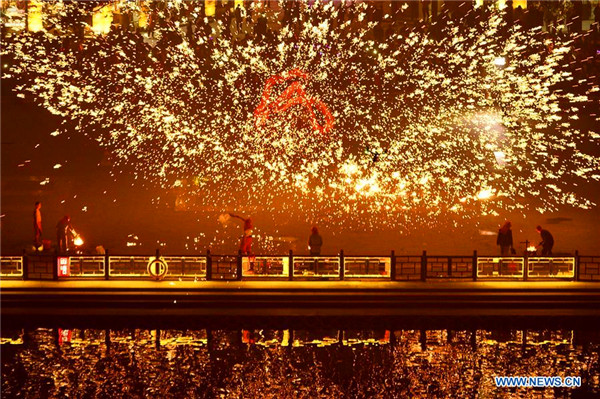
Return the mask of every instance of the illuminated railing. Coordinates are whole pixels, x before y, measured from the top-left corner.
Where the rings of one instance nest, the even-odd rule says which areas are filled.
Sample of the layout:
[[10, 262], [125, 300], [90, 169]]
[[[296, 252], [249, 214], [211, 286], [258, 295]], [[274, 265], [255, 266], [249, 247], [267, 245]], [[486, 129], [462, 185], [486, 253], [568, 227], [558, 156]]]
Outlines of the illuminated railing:
[[575, 277], [575, 257], [532, 257], [527, 259], [528, 271], [528, 278], [564, 278], [571, 279]]
[[[203, 256], [163, 256], [159, 257], [139, 256], [108, 256], [109, 270], [108, 277], [120, 277], [177, 278], [202, 278], [206, 277], [207, 263], [207, 258]], [[156, 266], [153, 262], [158, 259], [161, 261], [161, 265]]]
[[[104, 277], [105, 273], [105, 264], [106, 256], [72, 256], [68, 258], [69, 270], [68, 275], [71, 277]], [[59, 262], [59, 269], [60, 267], [60, 260]]]
[[293, 277], [304, 277], [309, 278], [313, 277], [320, 278], [340, 278], [340, 269], [341, 257], [311, 256], [293, 256]]
[[182, 278], [193, 278], [197, 279], [206, 277], [207, 263], [207, 258], [204, 256], [165, 256], [161, 258], [168, 264], [168, 269], [167, 276], [175, 278], [181, 277]]
[[524, 272], [525, 258], [521, 257], [477, 257], [477, 278], [495, 278], [522, 279], [524, 276]]
[[0, 277], [7, 278], [21, 278], [23, 275], [23, 256], [2, 256], [0, 259]]
[[504, 280], [565, 280], [600, 281], [600, 256], [580, 256], [577, 252], [575, 257], [512, 257], [478, 256], [476, 251], [470, 256], [429, 255], [424, 251], [422, 255], [397, 255], [392, 251], [391, 256], [345, 256], [342, 250], [337, 256], [297, 256], [290, 252], [287, 256], [264, 255], [246, 256], [240, 255], [216, 255], [208, 253], [203, 256], [170, 256], [157, 254], [153, 256], [121, 256], [95, 255], [59, 256], [46, 253], [23, 256], [1, 256], [0, 277], [7, 279], [55, 280], [62, 279], [153, 279], [240, 280], [244, 279], [357, 280], [378, 279], [392, 281], [463, 280], [467, 279]]
[[148, 256], [110, 256], [108, 261], [109, 265], [109, 277], [150, 277], [150, 273], [148, 271], [148, 264], [151, 258]]
[[289, 275], [289, 256], [242, 256], [242, 275], [244, 278], [261, 277], [274, 277], [287, 278]]

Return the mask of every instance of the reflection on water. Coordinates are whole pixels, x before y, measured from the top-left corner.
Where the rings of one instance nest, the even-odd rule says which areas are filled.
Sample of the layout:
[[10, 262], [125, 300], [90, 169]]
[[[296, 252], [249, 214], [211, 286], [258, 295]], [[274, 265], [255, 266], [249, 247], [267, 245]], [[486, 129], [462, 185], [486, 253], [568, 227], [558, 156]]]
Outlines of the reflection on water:
[[[362, 331], [350, 330], [186, 330], [91, 330], [41, 329], [2, 331], [2, 397], [104, 397], [108, 398], [165, 397], [290, 398], [345, 397], [579, 397], [600, 394], [600, 336], [598, 332], [563, 330], [481, 330], [461, 331], [439, 330]], [[505, 375], [582, 376], [582, 388], [500, 389], [495, 387], [492, 377]]]

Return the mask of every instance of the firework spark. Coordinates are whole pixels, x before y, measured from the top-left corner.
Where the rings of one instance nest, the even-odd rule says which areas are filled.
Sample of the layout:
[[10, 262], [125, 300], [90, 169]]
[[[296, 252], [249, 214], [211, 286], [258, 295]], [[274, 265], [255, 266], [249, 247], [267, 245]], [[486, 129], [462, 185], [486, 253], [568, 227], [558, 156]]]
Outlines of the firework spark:
[[[599, 87], [585, 80], [586, 93], [575, 95], [559, 87], [574, 78], [562, 65], [573, 46], [572, 39], [550, 41], [539, 29], [508, 28], [500, 12], [472, 11], [466, 16], [477, 23], [445, 20], [441, 40], [418, 30], [397, 29], [381, 42], [371, 39], [377, 22], [366, 22], [366, 4], [354, 5], [354, 18], [347, 21], [335, 3], [302, 8], [290, 24], [274, 19], [275, 33], [262, 40], [240, 39], [242, 26], [198, 17], [202, 11], [196, 3], [170, 2], [156, 14], [161, 21], [151, 40], [140, 35], [118, 31], [81, 42], [79, 51], [60, 50], [60, 37], [49, 32], [13, 37], [3, 51], [16, 61], [9, 74], [16, 80], [19, 95], [33, 96], [46, 109], [75, 123], [75, 130], [90, 137], [111, 152], [117, 170], [134, 164], [134, 175], [163, 188], [184, 190], [190, 206], [209, 206], [219, 210], [234, 207], [265, 210], [276, 215], [300, 213], [329, 224], [354, 222], [366, 227], [433, 222], [446, 214], [461, 219], [531, 207], [545, 213], [565, 204], [585, 208], [595, 205], [572, 189], [578, 184], [600, 179], [600, 159], [588, 151], [598, 147], [598, 133], [575, 128], [579, 108], [592, 100], [588, 96]], [[273, 84], [292, 77], [297, 78], [291, 91]], [[80, 5], [67, 3], [61, 9], [63, 14]], [[59, 12], [54, 31], [64, 31]], [[265, 102], [265, 86], [276, 100]], [[209, 29], [191, 29], [194, 23]]]

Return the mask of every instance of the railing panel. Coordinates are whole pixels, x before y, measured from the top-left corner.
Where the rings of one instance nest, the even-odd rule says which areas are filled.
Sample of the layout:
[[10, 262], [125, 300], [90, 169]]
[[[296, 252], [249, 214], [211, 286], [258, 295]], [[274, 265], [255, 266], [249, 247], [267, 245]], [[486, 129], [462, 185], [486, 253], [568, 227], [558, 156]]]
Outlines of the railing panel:
[[419, 280], [421, 277], [421, 266], [422, 256], [396, 256], [396, 280]]
[[522, 279], [524, 276], [524, 258], [520, 257], [477, 257], [477, 278], [498, 278], [502, 279], [506, 278], [515, 279]]
[[426, 258], [427, 274], [427, 278], [450, 278], [454, 279], [465, 278], [472, 278], [472, 274], [473, 256], [445, 256], [427, 255]]
[[55, 257], [50, 253], [45, 253], [38, 255], [34, 255], [28, 256], [26, 264], [27, 274], [26, 274], [28, 279], [37, 280], [50, 280], [54, 278], [57, 271], [56, 268]]
[[2, 256], [0, 259], [0, 277], [6, 277], [19, 278], [23, 276], [23, 256]]
[[459, 257], [451, 257], [452, 274], [452, 278], [472, 278], [473, 274], [472, 275], [473, 261], [473, 256], [461, 256]]
[[293, 256], [293, 275], [299, 277], [322, 277], [331, 278], [339, 276], [340, 268], [340, 257], [330, 257], [318, 256], [314, 257], [308, 256]]
[[391, 262], [391, 257], [360, 257], [350, 256], [344, 258], [345, 273], [345, 277], [352, 278], [390, 278]]
[[179, 277], [186, 278], [202, 278], [206, 277], [207, 258], [203, 256], [196, 257], [192, 256], [165, 256], [161, 257], [168, 265], [167, 278], [171, 277], [175, 278]]
[[288, 277], [289, 269], [289, 256], [244, 256], [242, 259], [242, 277]]
[[579, 279], [585, 281], [600, 281], [600, 256], [579, 256], [578, 260], [579, 262]]
[[147, 256], [109, 256], [109, 277], [151, 277], [147, 270], [148, 264], [153, 257]]
[[104, 277], [105, 271], [105, 256], [68, 256], [69, 266], [69, 277]]
[[211, 255], [212, 267], [212, 278], [215, 280], [223, 279], [228, 280], [237, 278], [237, 270], [238, 256], [230, 255]]
[[429, 254], [426, 258], [427, 266], [427, 278], [445, 278], [449, 277], [449, 266], [448, 268], [449, 261], [449, 257], [437, 256], [429, 256]]
[[[159, 258], [167, 264], [167, 271], [164, 278], [202, 278], [206, 276], [206, 266], [207, 262], [205, 256], [196, 257], [192, 256], [162, 256]], [[109, 277], [146, 277], [150, 278], [154, 277], [148, 272], [148, 265], [150, 261], [155, 259], [155, 257], [143, 256], [109, 256]]]
[[528, 277], [533, 278], [574, 278], [575, 268], [575, 257], [532, 257], [528, 259]]

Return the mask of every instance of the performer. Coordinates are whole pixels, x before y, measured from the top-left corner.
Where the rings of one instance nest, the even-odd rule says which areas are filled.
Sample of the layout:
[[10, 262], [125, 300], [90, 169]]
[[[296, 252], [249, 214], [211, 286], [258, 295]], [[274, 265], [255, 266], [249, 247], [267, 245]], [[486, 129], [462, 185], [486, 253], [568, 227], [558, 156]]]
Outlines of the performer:
[[243, 231], [243, 235], [241, 239], [240, 246], [240, 250], [243, 255], [251, 255], [252, 233], [253, 225], [251, 217], [246, 218], [230, 213], [229, 214], [230, 216], [241, 220], [244, 222]]
[[34, 242], [34, 245], [37, 251], [42, 244], [42, 221], [41, 208], [42, 204], [38, 200], [35, 204], [33, 215]]
[[536, 228], [537, 232], [541, 235], [542, 241], [537, 245], [542, 247], [542, 256], [552, 256], [552, 249], [554, 245], [554, 240], [552, 234], [548, 230], [542, 229], [542, 227], [538, 225]]

